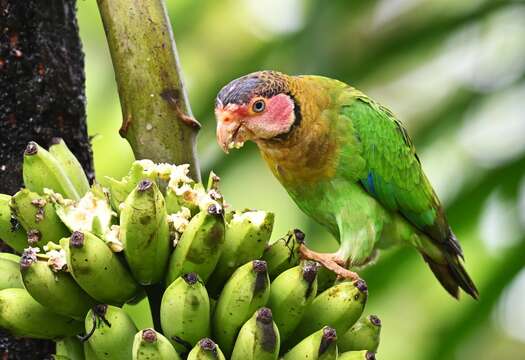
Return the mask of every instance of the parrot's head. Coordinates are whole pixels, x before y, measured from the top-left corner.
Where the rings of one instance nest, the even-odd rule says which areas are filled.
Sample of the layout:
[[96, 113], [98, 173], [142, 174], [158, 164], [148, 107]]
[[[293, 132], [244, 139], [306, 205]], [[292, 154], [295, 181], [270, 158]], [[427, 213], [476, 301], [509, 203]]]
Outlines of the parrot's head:
[[229, 149], [242, 147], [245, 141], [250, 140], [256, 142], [282, 139], [286, 137], [300, 121], [300, 109], [290, 91], [289, 87], [290, 79], [287, 75], [273, 71], [260, 71], [242, 77], [232, 81], [221, 89], [216, 100], [215, 113], [217, 121], [217, 140], [222, 149], [227, 153]]

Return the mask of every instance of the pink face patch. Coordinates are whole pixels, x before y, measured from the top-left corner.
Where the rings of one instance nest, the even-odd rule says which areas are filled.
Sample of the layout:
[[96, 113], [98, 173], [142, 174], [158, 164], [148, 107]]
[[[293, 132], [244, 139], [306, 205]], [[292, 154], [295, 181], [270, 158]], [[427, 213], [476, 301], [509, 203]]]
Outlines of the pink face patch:
[[279, 94], [266, 100], [265, 110], [259, 115], [251, 116], [250, 118], [246, 119], [245, 126], [259, 138], [268, 139], [288, 132], [295, 121], [294, 108], [294, 103], [290, 96], [283, 94]]

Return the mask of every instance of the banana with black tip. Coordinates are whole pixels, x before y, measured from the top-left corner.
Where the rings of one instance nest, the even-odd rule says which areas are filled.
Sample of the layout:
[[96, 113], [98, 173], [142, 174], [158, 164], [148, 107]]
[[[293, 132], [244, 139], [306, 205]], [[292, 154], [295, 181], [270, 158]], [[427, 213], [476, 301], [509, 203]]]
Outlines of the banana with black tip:
[[134, 337], [133, 350], [133, 360], [180, 360], [181, 358], [166, 337], [152, 329], [146, 329], [138, 332]]
[[0, 194], [0, 239], [16, 251], [20, 253], [28, 246], [26, 233], [20, 225], [17, 219], [15, 218], [10, 206], [12, 198], [11, 196], [4, 194]]
[[170, 235], [164, 198], [155, 182], [146, 179], [141, 181], [133, 191], [127, 197], [120, 215], [120, 238], [124, 245], [124, 254], [133, 275], [138, 282], [143, 285], [150, 285], [160, 282], [166, 272], [166, 268], [170, 251]]
[[12, 335], [22, 337], [29, 337], [43, 339], [54, 339], [63, 337], [72, 336], [82, 331], [82, 323], [67, 317], [57, 314], [53, 312], [36, 301], [31, 296], [25, 289], [14, 288], [0, 290], [0, 327], [9, 331]]
[[103, 240], [88, 232], [74, 231], [70, 238], [64, 238], [60, 240], [60, 244], [65, 251], [68, 269], [75, 280], [86, 293], [99, 302], [111, 304], [120, 305], [133, 299], [140, 291], [140, 287], [128, 270], [118, 258], [116, 254], [109, 248]]
[[255, 260], [245, 264], [237, 269], [225, 285], [218, 300], [214, 314], [213, 325], [213, 332], [216, 340], [225, 354], [229, 356], [232, 352], [235, 339], [240, 328], [252, 315], [259, 308], [265, 306], [269, 298], [270, 292], [270, 283], [268, 275], [266, 262], [261, 260]]
[[[335, 329], [328, 326], [326, 326], [315, 332], [304, 339], [287, 353], [284, 356], [284, 360], [334, 360], [338, 359], [337, 337], [337, 333]], [[317, 314], [318, 316], [322, 316], [322, 314]]]
[[376, 315], [370, 315], [362, 318], [340, 337], [338, 342], [340, 350], [345, 352], [348, 351], [353, 351], [366, 350], [376, 353], [380, 342], [381, 321]]
[[234, 348], [232, 353], [231, 360], [277, 360], [279, 355], [280, 343], [279, 331], [272, 318], [272, 312], [269, 308], [263, 307], [256, 312], [241, 328], [237, 337]]
[[135, 335], [138, 331], [132, 320], [121, 308], [108, 305], [100, 304], [91, 309], [86, 316], [84, 325], [87, 339], [93, 351], [99, 360], [117, 360], [132, 359], [132, 352]]
[[[270, 298], [268, 304], [272, 311], [274, 320], [278, 327], [283, 345], [299, 324], [307, 308], [312, 302], [316, 295], [317, 291], [317, 281], [316, 277], [318, 268], [317, 262], [305, 262], [300, 265], [287, 270], [278, 276], [271, 284]], [[317, 315], [322, 317], [322, 314]]]
[[0, 253], [0, 290], [12, 288], [24, 288], [19, 266], [20, 257], [16, 255], [8, 253]]
[[209, 338], [202, 338], [195, 346], [188, 355], [187, 360], [225, 360], [225, 357], [218, 345]]
[[210, 335], [210, 305], [208, 295], [204, 285], [196, 273], [189, 273], [183, 275], [175, 280], [165, 291], [162, 298], [160, 310], [161, 324], [163, 332], [180, 354], [189, 352], [199, 339]]
[[52, 144], [49, 148], [49, 153], [55, 158], [66, 174], [76, 191], [79, 197], [83, 197], [90, 189], [89, 181], [79, 161], [67, 146], [63, 139], [59, 138], [52, 138]]
[[79, 194], [63, 168], [56, 158], [43, 148], [39, 146], [36, 142], [29, 142], [24, 152], [23, 163], [23, 178], [26, 188], [43, 195], [45, 187], [64, 196], [66, 198], [74, 200], [80, 199]]
[[363, 350], [365, 351], [350, 351], [339, 354], [338, 360], [375, 360], [376, 358], [375, 353], [371, 351]]
[[268, 265], [268, 271], [269, 275], [272, 280], [286, 270], [298, 265], [300, 260], [299, 251], [300, 245], [304, 243], [305, 235], [300, 229], [294, 229], [283, 237], [275, 241], [265, 249], [262, 259], [266, 261]]
[[168, 286], [183, 273], [196, 272], [205, 283], [214, 270], [219, 259], [225, 239], [224, 232], [225, 228], [222, 209], [219, 204], [210, 204], [206, 210], [201, 211], [190, 220], [175, 249], [171, 256], [168, 268], [168, 273], [166, 277], [166, 285]]

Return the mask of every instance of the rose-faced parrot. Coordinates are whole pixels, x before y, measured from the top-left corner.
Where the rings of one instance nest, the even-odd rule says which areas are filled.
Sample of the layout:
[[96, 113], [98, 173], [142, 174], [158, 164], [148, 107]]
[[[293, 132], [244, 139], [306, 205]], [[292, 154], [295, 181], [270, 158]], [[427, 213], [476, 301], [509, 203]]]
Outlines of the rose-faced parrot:
[[357, 274], [346, 269], [368, 263], [377, 249], [396, 244], [410, 244], [418, 250], [444, 288], [454, 297], [459, 297], [459, 287], [476, 299], [477, 289], [462, 264], [463, 255], [461, 247], [447, 222], [443, 208], [423, 170], [407, 131], [393, 113], [358, 90], [342, 82], [321, 76], [290, 76], [274, 71], [261, 71], [238, 78], [222, 88], [216, 99], [217, 139], [224, 151], [240, 147], [248, 140], [255, 142], [268, 166], [301, 210], [328, 229], [340, 243], [340, 249], [334, 254], [317, 253], [303, 246], [301, 252], [304, 257], [315, 260], [344, 277], [356, 278]]

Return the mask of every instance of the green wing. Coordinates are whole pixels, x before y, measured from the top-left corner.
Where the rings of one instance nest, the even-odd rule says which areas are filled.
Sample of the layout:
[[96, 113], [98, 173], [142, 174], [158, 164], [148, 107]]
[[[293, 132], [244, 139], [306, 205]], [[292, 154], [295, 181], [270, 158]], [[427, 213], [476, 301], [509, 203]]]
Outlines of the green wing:
[[350, 118], [356, 135], [362, 146], [362, 156], [366, 163], [366, 170], [359, 180], [370, 195], [374, 197], [387, 209], [401, 213], [408, 221], [435, 241], [453, 248], [460, 255], [461, 251], [459, 245], [453, 236], [448, 225], [439, 201], [423, 171], [413, 145], [404, 127], [389, 110], [353, 90], [353, 101], [343, 107], [343, 115]]

